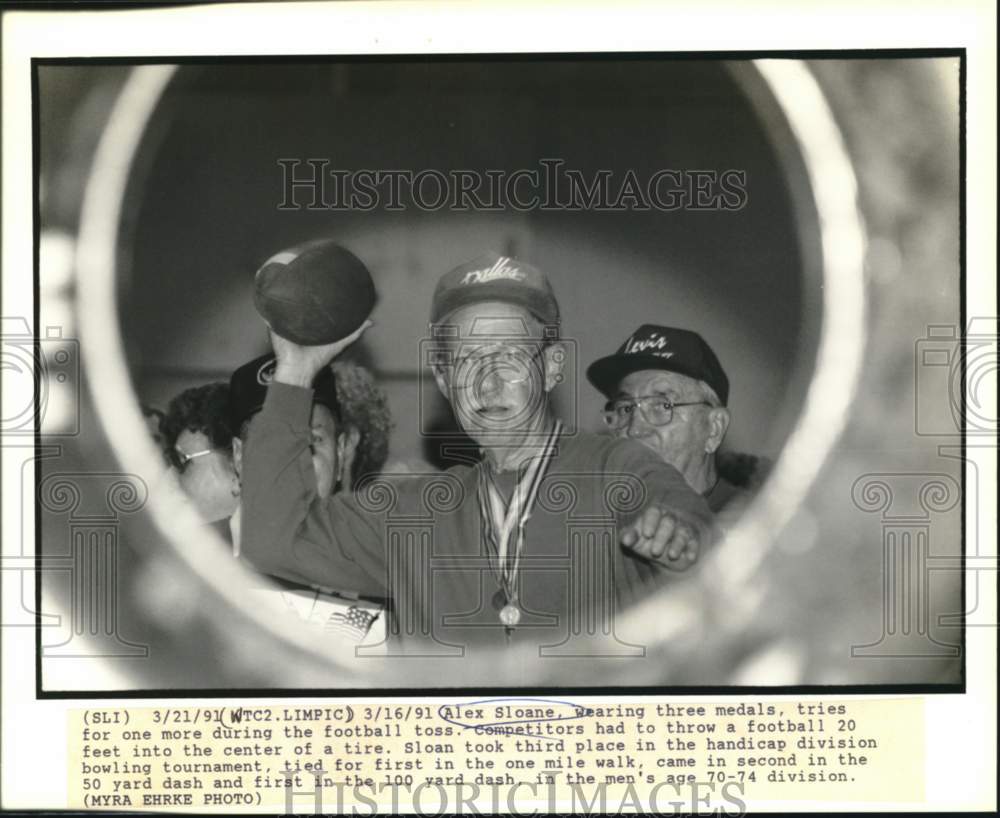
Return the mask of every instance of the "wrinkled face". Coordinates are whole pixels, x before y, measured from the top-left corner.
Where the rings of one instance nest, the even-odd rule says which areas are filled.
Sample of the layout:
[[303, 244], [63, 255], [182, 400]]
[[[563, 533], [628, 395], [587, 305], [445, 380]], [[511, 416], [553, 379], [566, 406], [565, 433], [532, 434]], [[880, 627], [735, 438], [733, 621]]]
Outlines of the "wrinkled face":
[[[728, 411], [703, 404], [707, 401], [706, 389], [700, 381], [681, 374], [656, 370], [642, 370], [628, 375], [621, 381], [615, 398], [636, 399], [648, 397], [661, 397], [675, 404], [670, 422], [660, 426], [650, 423], [638, 409], [632, 412], [628, 424], [616, 431], [617, 436], [634, 438], [658, 453], [663, 460], [672, 465], [687, 477], [697, 470], [700, 464], [718, 448], [728, 426]], [[697, 405], [679, 406], [683, 402]]]
[[[178, 437], [175, 446], [175, 454], [181, 463], [178, 469], [179, 482], [186, 495], [193, 501], [199, 513], [209, 523], [232, 515], [239, 499], [234, 495], [235, 475], [232, 458], [228, 450], [213, 448], [210, 438], [202, 432], [183, 430]], [[188, 456], [208, 451], [189, 460]]]
[[499, 302], [486, 302], [458, 309], [440, 323], [456, 329], [456, 336], [443, 342], [435, 375], [439, 388], [448, 400], [463, 431], [481, 445], [507, 445], [524, 432], [534, 430], [543, 420], [548, 400], [548, 393], [558, 381], [562, 367], [563, 351], [559, 343], [542, 344], [540, 323], [523, 308]]

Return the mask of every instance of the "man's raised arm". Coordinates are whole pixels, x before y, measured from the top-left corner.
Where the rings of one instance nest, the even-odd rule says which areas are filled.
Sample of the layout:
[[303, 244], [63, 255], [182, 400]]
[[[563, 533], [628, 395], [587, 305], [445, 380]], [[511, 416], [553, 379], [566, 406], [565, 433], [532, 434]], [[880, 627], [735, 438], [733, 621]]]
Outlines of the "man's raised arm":
[[271, 334], [278, 363], [262, 409], [250, 426], [243, 454], [241, 556], [250, 561], [258, 570], [301, 583], [380, 596], [385, 595], [384, 553], [379, 528], [351, 499], [343, 497], [319, 497], [311, 452], [312, 382], [317, 372], [364, 331], [368, 323], [347, 338], [325, 347], [301, 347]]

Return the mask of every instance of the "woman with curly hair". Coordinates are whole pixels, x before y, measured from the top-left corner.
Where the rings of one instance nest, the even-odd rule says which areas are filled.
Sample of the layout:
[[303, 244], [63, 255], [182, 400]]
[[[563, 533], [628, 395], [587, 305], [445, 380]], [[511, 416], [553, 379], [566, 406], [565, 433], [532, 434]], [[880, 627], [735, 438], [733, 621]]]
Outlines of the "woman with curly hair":
[[[158, 429], [167, 458], [177, 474], [182, 489], [194, 502], [203, 518], [210, 522], [231, 517], [239, 501], [239, 478], [233, 464], [233, 438], [239, 436], [240, 430], [231, 428], [230, 411], [230, 384], [219, 382], [186, 389], [172, 399]], [[346, 440], [340, 465], [334, 478], [333, 491], [351, 489], [357, 485], [363, 475], [381, 471], [386, 461], [392, 424], [387, 398], [368, 369], [358, 364], [344, 361], [333, 366], [336, 382], [336, 396], [341, 409]]]
[[331, 365], [336, 381], [336, 390], [348, 439], [341, 471], [342, 482], [341, 488], [354, 489], [364, 476], [382, 471], [388, 455], [389, 438], [393, 425], [386, 395], [377, 385], [371, 372], [361, 365], [348, 361], [336, 361]]

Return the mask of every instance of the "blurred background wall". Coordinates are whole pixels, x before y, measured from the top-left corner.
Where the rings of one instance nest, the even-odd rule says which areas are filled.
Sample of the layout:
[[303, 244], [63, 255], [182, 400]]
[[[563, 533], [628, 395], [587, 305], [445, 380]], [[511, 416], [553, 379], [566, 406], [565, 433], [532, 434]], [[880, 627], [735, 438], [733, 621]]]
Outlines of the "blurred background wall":
[[[353, 353], [377, 371], [397, 421], [390, 459], [427, 456], [418, 418], [422, 398], [426, 426], [447, 427], [450, 416], [420, 361], [419, 339], [426, 337], [431, 292], [439, 274], [489, 249], [522, 257], [548, 272], [562, 304], [565, 334], [576, 350], [567, 382], [556, 391], [559, 411], [585, 429], [599, 429], [602, 400], [582, 376], [587, 363], [614, 350], [642, 322], [670, 324], [699, 330], [715, 348], [732, 381], [730, 447], [775, 456], [802, 402], [817, 338], [818, 283], [806, 277], [798, 220], [781, 160], [763, 123], [725, 64], [639, 60], [428, 62], [182, 67], [150, 129], [127, 215], [131, 239], [121, 293], [122, 328], [138, 393], [158, 407], [187, 386], [226, 378], [237, 365], [267, 350], [266, 338], [252, 305], [252, 276], [259, 263], [281, 248], [318, 236], [336, 236], [370, 266], [378, 289], [377, 326]], [[329, 169], [541, 170], [539, 159], [558, 158], [590, 180], [598, 170], [611, 171], [613, 192], [631, 169], [643, 185], [658, 169], [746, 172], [747, 202], [739, 211], [708, 210], [467, 212], [375, 209], [371, 212], [278, 208], [286, 196], [280, 159], [301, 159], [298, 177], [312, 173], [305, 159], [329, 159]], [[39, 74], [47, 106], [87, 69], [53, 67]], [[308, 204], [312, 194], [299, 188], [296, 201]]]

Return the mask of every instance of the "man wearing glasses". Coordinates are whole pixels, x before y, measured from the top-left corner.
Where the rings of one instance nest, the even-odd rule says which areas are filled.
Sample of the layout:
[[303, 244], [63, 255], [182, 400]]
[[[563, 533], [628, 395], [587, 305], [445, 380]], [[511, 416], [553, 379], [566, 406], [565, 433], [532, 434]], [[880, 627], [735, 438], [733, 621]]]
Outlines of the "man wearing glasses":
[[720, 460], [719, 450], [730, 424], [730, 413], [728, 409], [729, 381], [713, 350], [697, 332], [671, 327], [646, 324], [639, 327], [619, 348], [616, 353], [593, 362], [587, 369], [588, 380], [608, 398], [604, 413], [605, 421], [615, 436], [631, 438], [644, 444], [681, 472], [690, 486], [705, 497], [711, 509], [717, 513], [741, 496], [756, 459], [745, 456], [729, 456]]
[[[436, 641], [433, 651], [527, 645], [556, 650], [579, 623], [607, 623], [607, 615], [660, 586], [669, 570], [689, 569], [710, 536], [713, 521], [704, 500], [687, 485], [677, 470], [634, 442], [586, 434], [566, 435], [550, 404], [551, 392], [560, 381], [566, 351], [558, 338], [559, 308], [548, 280], [538, 269], [512, 258], [489, 253], [442, 276], [431, 306], [432, 341], [426, 359], [462, 430], [477, 444], [480, 456], [440, 474], [408, 476], [353, 496], [319, 497], [307, 466], [309, 387], [316, 372], [360, 336], [367, 325], [343, 340], [321, 347], [303, 347], [270, 333], [278, 366], [243, 451], [244, 533], [243, 556], [261, 570], [295, 581], [347, 586], [394, 599], [399, 645]], [[597, 526], [592, 536], [579, 537], [574, 528]]]

